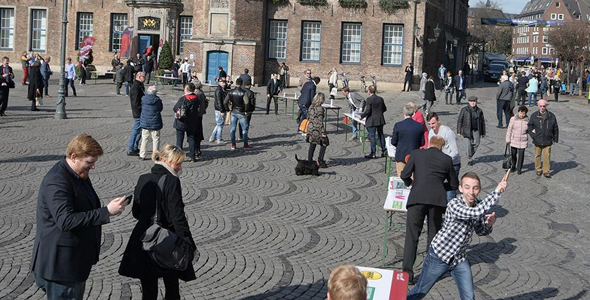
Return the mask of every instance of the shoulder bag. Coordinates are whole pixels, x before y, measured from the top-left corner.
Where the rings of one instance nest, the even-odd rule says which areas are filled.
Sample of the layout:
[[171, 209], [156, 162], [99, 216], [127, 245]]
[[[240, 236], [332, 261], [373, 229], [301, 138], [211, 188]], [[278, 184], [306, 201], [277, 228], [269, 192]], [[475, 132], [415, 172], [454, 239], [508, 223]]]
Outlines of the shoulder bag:
[[157, 200], [164, 197], [164, 192], [163, 187], [166, 176], [166, 174], [159, 179], [158, 184], [159, 191], [161, 196], [156, 196], [156, 212], [153, 218], [154, 222], [145, 232], [141, 239], [143, 250], [148, 252], [148, 254], [155, 263], [162, 268], [169, 270], [182, 271], [186, 270], [189, 264], [192, 260], [192, 256], [189, 244], [184, 239], [180, 237], [174, 232], [162, 227], [159, 221], [158, 216], [160, 202]]

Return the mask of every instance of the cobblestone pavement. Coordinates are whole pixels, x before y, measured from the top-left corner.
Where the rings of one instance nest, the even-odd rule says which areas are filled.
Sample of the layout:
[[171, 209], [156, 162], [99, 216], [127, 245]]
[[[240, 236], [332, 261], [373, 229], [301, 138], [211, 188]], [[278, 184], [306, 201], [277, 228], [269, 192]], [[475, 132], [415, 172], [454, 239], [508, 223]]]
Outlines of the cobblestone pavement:
[[[384, 160], [364, 160], [359, 142], [345, 141], [342, 124], [337, 134], [334, 120], [327, 125], [331, 142], [327, 152], [328, 168], [318, 177], [294, 176], [295, 156], [306, 157], [308, 145], [296, 133], [295, 121], [281, 111], [280, 115], [264, 115], [265, 96], [261, 95], [252, 121], [251, 134], [253, 149], [230, 151], [229, 146], [204, 143], [202, 162], [186, 163], [181, 179], [187, 216], [201, 255], [194, 263], [198, 280], [180, 284], [184, 299], [325, 299], [329, 270], [342, 263], [380, 267], [385, 214], [382, 209], [386, 191]], [[588, 152], [590, 109], [583, 99], [563, 97], [565, 102], [550, 103], [549, 109], [557, 115], [561, 133], [560, 142], [552, 148], [552, 179], [537, 177], [533, 170], [533, 148], [527, 148], [523, 175], [511, 177], [508, 190], [494, 210], [499, 217], [491, 236], [473, 238], [468, 254], [471, 263], [478, 299], [588, 299], [590, 271], [588, 201], [590, 173]], [[7, 116], [0, 119], [0, 299], [41, 299], [45, 296], [34, 284], [28, 271], [35, 230], [35, 208], [40, 181], [47, 171], [63, 154], [69, 140], [80, 132], [91, 133], [103, 146], [105, 151], [91, 177], [103, 203], [132, 191], [140, 174], [148, 172], [153, 163], [126, 156], [127, 141], [132, 122], [128, 98], [116, 96], [111, 81], [106, 79], [77, 88], [79, 97], [67, 98], [68, 120], [54, 120], [54, 98], [47, 99], [39, 112], [29, 112], [24, 87], [12, 91]], [[86, 290], [87, 299], [138, 299], [141, 295], [139, 281], [117, 275], [120, 259], [135, 221], [128, 210], [104, 226], [100, 262], [93, 268]], [[501, 168], [505, 130], [495, 127], [495, 84], [469, 89], [468, 95], [478, 95], [487, 120], [488, 136], [483, 139], [473, 167], [467, 166], [465, 156], [461, 172], [474, 171], [481, 175], [484, 193], [491, 191], [504, 174]], [[394, 91], [382, 93], [388, 106], [386, 132], [390, 134], [394, 123], [401, 119], [401, 106], [417, 94]], [[181, 92], [163, 89], [165, 127], [162, 131], [162, 142], [174, 143], [172, 106]], [[387, 268], [400, 267], [405, 233], [391, 232], [387, 244]], [[458, 299], [458, 292], [451, 278], [447, 277], [436, 284], [426, 299]], [[447, 106], [438, 101], [433, 110], [440, 112], [443, 123], [455, 128], [458, 106]], [[212, 103], [205, 118], [205, 137], [211, 132], [214, 124]], [[554, 223], [573, 223], [580, 232], [564, 231]], [[417, 266], [419, 274], [425, 247], [422, 239]], [[396, 223], [405, 224], [404, 216], [396, 216]], [[225, 126], [224, 138], [229, 141], [229, 128]], [[464, 143], [459, 141], [460, 152], [465, 153]], [[56, 95], [56, 81], [50, 90]], [[341, 95], [336, 104], [344, 104]]]

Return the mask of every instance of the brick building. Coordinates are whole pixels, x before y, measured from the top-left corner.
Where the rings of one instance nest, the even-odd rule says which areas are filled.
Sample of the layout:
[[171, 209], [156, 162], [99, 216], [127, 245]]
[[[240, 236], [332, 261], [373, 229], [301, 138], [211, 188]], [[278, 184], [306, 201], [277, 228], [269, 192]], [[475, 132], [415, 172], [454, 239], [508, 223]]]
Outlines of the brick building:
[[[550, 21], [562, 21], [569, 22], [575, 20], [583, 20], [590, 21], [590, 6], [585, 1], [575, 0], [530, 0], [525, 6], [516, 19], [527, 21], [541, 20]], [[531, 56], [534, 56], [536, 61], [546, 64], [550, 64], [555, 62], [554, 51], [547, 34], [551, 29], [550, 27], [529, 27], [521, 26], [513, 28], [513, 34], [512, 55], [514, 60], [518, 62], [530, 61]]]
[[[299, 0], [269, 1], [262, 0], [69, 0], [68, 7], [67, 57], [75, 58], [80, 44], [87, 35], [97, 38], [93, 49], [94, 64], [100, 72], [108, 71], [114, 52], [120, 49], [122, 32], [129, 27], [133, 28], [132, 54], [151, 45], [157, 48], [161, 41], [170, 41], [177, 56], [191, 58], [200, 77], [210, 80], [217, 75], [216, 67], [222, 65], [234, 78], [248, 67], [255, 83], [262, 85], [283, 61], [289, 66], [293, 85], [304, 69], [311, 68], [316, 75], [326, 78], [329, 70], [334, 67], [349, 74], [351, 81], [358, 79], [358, 73], [377, 75], [379, 82], [402, 82], [404, 67], [411, 61], [413, 36], [416, 36], [415, 55], [415, 75], [422, 71], [435, 74], [440, 62], [455, 70], [461, 68], [465, 60], [468, 0], [432, 0], [417, 4], [409, 0], [406, 7], [387, 13], [382, 10], [378, 1], [356, 0], [365, 8], [344, 8], [349, 1], [327, 0], [324, 5], [304, 4], [319, 1]], [[13, 65], [18, 65], [18, 58], [23, 51], [30, 50], [52, 57], [56, 66], [59, 60], [63, 0], [21, 0], [15, 3], [0, 4], [0, 56], [10, 56]], [[414, 27], [414, 7], [417, 17]]]

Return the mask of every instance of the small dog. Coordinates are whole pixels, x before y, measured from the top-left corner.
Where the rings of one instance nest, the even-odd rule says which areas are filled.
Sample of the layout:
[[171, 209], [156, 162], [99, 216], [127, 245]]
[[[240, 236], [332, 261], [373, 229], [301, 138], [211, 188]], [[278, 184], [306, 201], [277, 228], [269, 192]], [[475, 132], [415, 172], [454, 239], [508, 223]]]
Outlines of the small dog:
[[319, 166], [316, 161], [302, 160], [298, 159], [297, 155], [295, 155], [295, 157], [297, 161], [297, 165], [295, 168], [296, 175], [300, 176], [301, 175], [312, 175], [319, 176]]

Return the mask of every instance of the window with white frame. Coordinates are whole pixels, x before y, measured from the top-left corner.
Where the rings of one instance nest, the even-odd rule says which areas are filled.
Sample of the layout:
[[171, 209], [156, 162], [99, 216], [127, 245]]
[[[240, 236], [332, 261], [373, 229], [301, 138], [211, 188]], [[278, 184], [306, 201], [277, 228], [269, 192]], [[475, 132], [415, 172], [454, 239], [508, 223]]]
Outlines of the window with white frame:
[[362, 26], [362, 23], [342, 23], [341, 52], [341, 63], [360, 63], [361, 57]]
[[560, 20], [564, 20], [564, 14], [558, 14], [558, 15], [557, 19]]
[[320, 61], [321, 41], [321, 22], [312, 22], [304, 21], [302, 28], [301, 54], [301, 61]]
[[177, 54], [182, 54], [183, 52], [183, 41], [186, 39], [190, 39], [192, 35], [193, 21], [193, 17], [191, 16], [181, 16], [179, 19], [178, 41], [177, 50]]
[[120, 51], [121, 45], [121, 37], [123, 32], [127, 26], [127, 14], [113, 13], [111, 15], [111, 32], [110, 51], [115, 52]]
[[542, 42], [544, 43], [548, 43], [548, 36], [543, 36]]
[[82, 43], [86, 37], [94, 35], [93, 34], [93, 13], [79, 12], [78, 15], [78, 20], [77, 25], [78, 23], [77, 32], [77, 40], [78, 42], [75, 49], [79, 49]]
[[40, 52], [45, 52], [47, 48], [47, 9], [32, 9], [30, 19], [30, 44], [30, 50]]
[[545, 47], [542, 48], [542, 53], [543, 55], [547, 55], [548, 53], [547, 48]]
[[534, 36], [533, 37], [533, 43], [538, 43], [538, 37], [540, 36], [536, 35]]
[[556, 5], [555, 5], [558, 9], [560, 6], [560, 2], [558, 1], [556, 1]]
[[402, 65], [403, 49], [403, 41], [404, 29], [403, 25], [399, 25], [385, 24], [383, 34], [382, 61], [383, 65]]
[[269, 32], [268, 51], [268, 57], [278, 59], [286, 59], [287, 32], [287, 21], [283, 20], [270, 20]]
[[14, 50], [14, 31], [15, 25], [14, 8], [0, 8], [0, 50]]
[[555, 13], [551, 13], [550, 17], [552, 21], [553, 20], [556, 20], [557, 18], [557, 14]]

